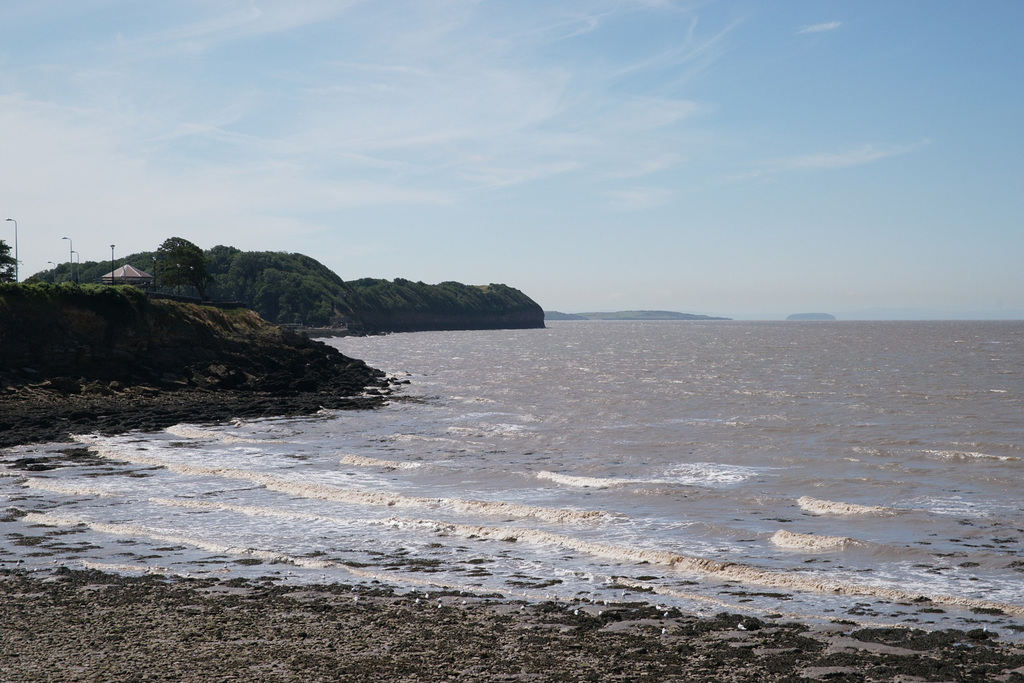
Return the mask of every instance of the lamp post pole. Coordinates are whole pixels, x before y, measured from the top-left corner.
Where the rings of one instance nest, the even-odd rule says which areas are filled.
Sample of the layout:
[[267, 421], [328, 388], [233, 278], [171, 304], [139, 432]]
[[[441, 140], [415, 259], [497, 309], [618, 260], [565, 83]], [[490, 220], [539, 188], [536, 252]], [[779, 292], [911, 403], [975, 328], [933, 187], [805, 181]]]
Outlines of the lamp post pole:
[[112, 267], [111, 276], [111, 285], [115, 284], [114, 265], [114, 251], [115, 245], [111, 243], [111, 269]]
[[47, 261], [47, 264], [52, 266], [51, 271], [51, 281], [54, 285], [55, 283], [55, 269], [56, 265], [55, 263], [51, 261]]
[[72, 254], [77, 257], [77, 266], [78, 266], [76, 271], [77, 275], [74, 282], [78, 283], [80, 279], [80, 263], [81, 265], [80, 253], [76, 251], [73, 251]]
[[13, 222], [15, 227], [14, 251], [15, 263], [15, 280], [16, 284], [19, 280], [18, 271], [18, 224], [16, 220], [12, 218], [7, 218], [6, 221]]
[[70, 238], [65, 236], [61, 239], [69, 241], [69, 275], [70, 281], [74, 281], [74, 276], [73, 253], [74, 253], [73, 246], [73, 242]]

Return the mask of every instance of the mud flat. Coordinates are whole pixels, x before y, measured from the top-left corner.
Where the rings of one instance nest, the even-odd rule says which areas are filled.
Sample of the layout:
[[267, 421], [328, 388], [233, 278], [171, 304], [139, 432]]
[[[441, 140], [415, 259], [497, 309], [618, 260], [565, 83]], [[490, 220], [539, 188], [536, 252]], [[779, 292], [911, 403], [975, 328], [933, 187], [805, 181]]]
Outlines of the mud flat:
[[525, 681], [683, 680], [688, 681], [1024, 681], [1024, 647], [998, 643], [985, 630], [927, 632], [913, 629], [867, 628], [841, 623], [818, 627], [724, 613], [703, 619], [643, 603], [592, 604], [588, 602], [530, 604], [450, 592], [404, 592], [381, 585], [282, 585], [277, 578], [219, 580], [120, 575], [62, 568], [50, 573], [0, 569], [0, 681], [172, 680], [215, 681], [410, 681], [414, 680]]

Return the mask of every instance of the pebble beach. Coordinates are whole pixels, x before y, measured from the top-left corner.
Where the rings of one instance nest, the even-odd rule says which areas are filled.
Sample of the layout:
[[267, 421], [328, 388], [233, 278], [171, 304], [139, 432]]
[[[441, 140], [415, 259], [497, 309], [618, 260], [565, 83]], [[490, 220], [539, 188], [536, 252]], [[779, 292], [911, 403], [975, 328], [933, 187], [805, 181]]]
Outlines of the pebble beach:
[[843, 623], [817, 626], [724, 613], [700, 617], [673, 610], [663, 613], [650, 603], [526, 603], [448, 592], [404, 592], [385, 586], [320, 585], [288, 586], [272, 580], [183, 579], [156, 575], [128, 576], [85, 570], [58, 569], [51, 573], [2, 570], [0, 576], [0, 681], [385, 681], [461, 680], [476, 681], [1024, 681], [1024, 648], [997, 643], [986, 630], [933, 632], [898, 628], [865, 628]]

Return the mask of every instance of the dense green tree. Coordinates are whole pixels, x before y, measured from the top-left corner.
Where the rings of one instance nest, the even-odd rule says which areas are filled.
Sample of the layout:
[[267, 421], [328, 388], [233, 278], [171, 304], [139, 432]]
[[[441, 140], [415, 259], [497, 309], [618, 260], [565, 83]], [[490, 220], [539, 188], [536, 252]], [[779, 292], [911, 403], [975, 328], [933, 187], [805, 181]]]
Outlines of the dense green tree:
[[161, 285], [184, 285], [194, 287], [202, 300], [208, 300], [207, 287], [214, 279], [207, 269], [208, 260], [202, 249], [191, 242], [179, 237], [173, 237], [164, 241], [157, 251], [158, 278]]
[[[179, 286], [196, 286], [204, 299], [243, 302], [269, 321], [280, 324], [296, 324], [314, 327], [346, 322], [355, 331], [378, 332], [435, 329], [478, 329], [482, 327], [521, 326], [525, 315], [539, 326], [543, 325], [543, 310], [522, 292], [503, 285], [474, 286], [451, 281], [433, 285], [399, 278], [393, 281], [369, 278], [345, 282], [328, 268], [314, 259], [301, 254], [278, 252], [246, 252], [219, 244], [203, 254], [195, 245], [178, 237], [164, 241], [158, 252], [144, 252], [128, 255], [122, 261], [150, 271], [157, 276], [157, 291], [168, 292]], [[111, 269], [108, 262], [82, 262], [80, 271], [82, 283], [96, 282]], [[31, 277], [41, 281], [61, 281], [67, 279], [67, 268], [64, 264]], [[197, 282], [190, 278], [196, 272], [206, 277]]]
[[16, 264], [15, 260], [11, 254], [11, 247], [4, 241], [0, 239], [0, 283], [7, 282], [15, 282]]

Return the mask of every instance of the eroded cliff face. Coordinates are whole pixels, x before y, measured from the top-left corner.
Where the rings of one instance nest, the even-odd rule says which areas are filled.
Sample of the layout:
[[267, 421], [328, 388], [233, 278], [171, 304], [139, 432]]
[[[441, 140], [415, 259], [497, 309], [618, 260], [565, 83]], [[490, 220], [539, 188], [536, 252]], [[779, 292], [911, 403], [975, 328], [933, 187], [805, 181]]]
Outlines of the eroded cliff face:
[[9, 289], [0, 296], [0, 376], [10, 385], [45, 379], [67, 378], [92, 383], [148, 384], [170, 390], [183, 387], [244, 389], [275, 392], [312, 390], [320, 384], [351, 384], [353, 393], [379, 381], [380, 373], [334, 349], [263, 321], [256, 313], [245, 309], [228, 310], [146, 298], [141, 292], [126, 287], [88, 292], [78, 288], [34, 287], [20, 291]]
[[[106, 431], [158, 428], [180, 421], [209, 421], [244, 416], [308, 413], [320, 408], [369, 407], [388, 385], [383, 373], [318, 342], [270, 324], [248, 309], [222, 310], [212, 307], [149, 299], [133, 288], [80, 288], [68, 286], [0, 286], [0, 445], [97, 428]], [[12, 437], [31, 423], [38, 433]], [[63, 427], [49, 422], [67, 421]]]

